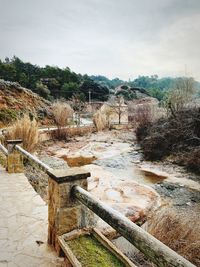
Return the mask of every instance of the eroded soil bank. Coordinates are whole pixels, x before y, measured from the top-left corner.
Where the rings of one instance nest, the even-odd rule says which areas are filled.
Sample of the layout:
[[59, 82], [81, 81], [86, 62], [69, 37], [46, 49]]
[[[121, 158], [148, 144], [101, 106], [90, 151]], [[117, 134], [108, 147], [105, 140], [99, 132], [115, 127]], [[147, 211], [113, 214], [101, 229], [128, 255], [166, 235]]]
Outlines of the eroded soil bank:
[[[121, 212], [135, 222], [147, 222], [142, 226], [163, 242], [193, 262], [196, 266], [200, 266], [200, 260], [198, 255], [200, 255], [200, 227], [198, 223], [200, 216], [200, 177], [194, 174], [188, 172], [183, 168], [172, 163], [170, 160], [162, 162], [148, 162], [143, 160], [141, 151], [136, 142], [134, 132], [130, 131], [111, 131], [94, 134], [86, 137], [78, 137], [68, 142], [56, 142], [50, 141], [42, 144], [37, 154], [41, 159], [54, 168], [67, 168], [70, 166], [82, 166], [91, 172], [91, 178], [88, 179], [88, 189], [91, 193]], [[119, 239], [120, 241], [116, 240], [116, 244], [132, 259], [141, 262], [141, 266], [152, 266], [144, 261], [142, 257], [127, 243]], [[44, 175], [40, 175], [36, 180], [29, 168], [28, 175], [32, 183], [39, 181], [39, 185], [35, 188], [46, 198], [45, 188], [47, 187], [47, 180]], [[110, 228], [99, 219], [98, 226], [105, 232], [110, 233]], [[171, 240], [166, 239], [168, 231], [172, 231]], [[177, 225], [182, 231], [177, 231]], [[175, 228], [176, 234], [172, 233]], [[187, 248], [182, 244], [187, 244]], [[195, 229], [196, 234], [192, 233]]]

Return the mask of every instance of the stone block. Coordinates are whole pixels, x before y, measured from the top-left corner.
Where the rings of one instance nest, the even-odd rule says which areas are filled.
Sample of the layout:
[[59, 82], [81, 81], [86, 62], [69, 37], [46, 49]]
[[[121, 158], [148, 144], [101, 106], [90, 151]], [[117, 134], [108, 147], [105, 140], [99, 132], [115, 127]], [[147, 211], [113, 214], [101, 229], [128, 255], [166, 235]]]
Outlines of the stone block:
[[86, 177], [90, 177], [90, 173], [83, 169], [78, 167], [74, 167], [74, 168], [65, 169], [61, 170], [49, 170], [47, 173], [49, 176], [59, 184], [65, 183], [68, 182], [78, 181], [83, 180], [88, 178]]
[[60, 208], [65, 207], [72, 207], [78, 205], [79, 205], [79, 203], [76, 199], [75, 200], [71, 194], [71, 190], [74, 185], [78, 185], [84, 189], [87, 190], [87, 181], [86, 179], [84, 180], [79, 180], [67, 183], [60, 184], [59, 187], [59, 206]]
[[75, 229], [77, 229], [81, 227], [81, 213], [82, 209], [81, 206], [82, 205], [70, 208], [63, 208], [58, 211], [58, 216], [56, 222], [58, 224], [57, 227], [57, 234], [60, 235], [67, 233]]
[[57, 241], [57, 237], [65, 233], [67, 233], [75, 229], [81, 228], [86, 226], [85, 223], [87, 221], [85, 218], [86, 213], [82, 206], [71, 194], [71, 190], [74, 185], [78, 185], [87, 191], [87, 178], [91, 174], [80, 168], [70, 168], [72, 169], [58, 171], [60, 170], [48, 171], [49, 179], [49, 183], [48, 188], [49, 192], [48, 210], [48, 222], [49, 220], [48, 240], [49, 244], [53, 245], [57, 252], [59, 252], [59, 246]]
[[15, 152], [8, 154], [7, 159], [7, 171], [10, 173], [22, 173], [24, 171], [23, 162], [23, 156], [17, 152], [15, 150]]

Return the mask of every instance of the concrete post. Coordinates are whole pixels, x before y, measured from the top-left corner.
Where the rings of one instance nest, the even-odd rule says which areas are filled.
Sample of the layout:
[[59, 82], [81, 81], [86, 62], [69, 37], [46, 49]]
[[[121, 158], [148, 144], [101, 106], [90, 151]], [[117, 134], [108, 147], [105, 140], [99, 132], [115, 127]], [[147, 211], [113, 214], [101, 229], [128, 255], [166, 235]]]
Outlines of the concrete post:
[[11, 173], [19, 173], [23, 172], [24, 168], [23, 167], [23, 157], [19, 152], [15, 150], [15, 145], [20, 144], [22, 144], [22, 140], [8, 140], [6, 141], [7, 145], [8, 152], [7, 161], [7, 167], [6, 167], [8, 172]]
[[78, 201], [73, 198], [71, 194], [71, 190], [74, 185], [78, 185], [87, 190], [87, 178], [91, 174], [81, 168], [76, 167], [65, 170], [51, 170], [47, 172], [49, 176], [48, 187], [49, 192], [48, 211], [48, 243], [53, 246], [58, 253], [60, 253], [60, 248], [57, 239], [57, 237], [65, 233], [67, 233], [75, 229], [86, 227], [85, 213], [84, 209]]

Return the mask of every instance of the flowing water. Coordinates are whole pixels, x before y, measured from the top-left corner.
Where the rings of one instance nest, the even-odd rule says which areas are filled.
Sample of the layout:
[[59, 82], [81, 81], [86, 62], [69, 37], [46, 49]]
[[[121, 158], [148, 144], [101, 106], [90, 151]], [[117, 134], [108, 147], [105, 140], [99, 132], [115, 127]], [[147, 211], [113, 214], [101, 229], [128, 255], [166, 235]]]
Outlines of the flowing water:
[[125, 180], [130, 179], [141, 184], [150, 185], [158, 183], [163, 181], [163, 177], [156, 175], [152, 173], [146, 173], [139, 168], [138, 163], [142, 162], [141, 161], [141, 153], [137, 151], [133, 151], [129, 152], [126, 152], [116, 156], [104, 159], [100, 159], [93, 162], [95, 164], [112, 173], [118, 178], [122, 180]]

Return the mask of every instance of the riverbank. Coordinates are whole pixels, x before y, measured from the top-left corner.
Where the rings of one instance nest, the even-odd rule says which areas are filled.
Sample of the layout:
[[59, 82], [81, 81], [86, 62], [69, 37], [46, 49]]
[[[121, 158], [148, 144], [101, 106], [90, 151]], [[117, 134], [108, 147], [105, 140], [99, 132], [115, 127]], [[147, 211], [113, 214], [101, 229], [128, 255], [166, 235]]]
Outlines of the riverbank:
[[[199, 176], [188, 172], [184, 168], [177, 165], [173, 164], [171, 160], [160, 162], [150, 162], [143, 160], [142, 152], [136, 142], [134, 131], [122, 131], [108, 131], [71, 139], [68, 143], [50, 141], [43, 143], [36, 154], [49, 165], [54, 164], [59, 161], [58, 168], [70, 166], [82, 166], [91, 172], [92, 176], [88, 181], [88, 190], [105, 202], [123, 213], [134, 221], [146, 222], [143, 226], [150, 232], [163, 242], [170, 246], [184, 256], [190, 259], [196, 266], [200, 266], [197, 250], [200, 246], [196, 247], [194, 243], [198, 244], [200, 228], [197, 224], [200, 212], [200, 191]], [[170, 243], [166, 238], [168, 228], [163, 226], [167, 226], [170, 219], [172, 230], [178, 232], [174, 226], [181, 222], [181, 231], [179, 231], [179, 236], [172, 232]], [[127, 248], [125, 251], [131, 259], [135, 259], [135, 254]], [[181, 243], [185, 243], [191, 247], [186, 250], [180, 248]], [[156, 225], [160, 225], [160, 231], [155, 231]], [[194, 238], [193, 228], [197, 233]], [[174, 243], [180, 244], [174, 247]], [[168, 211], [175, 215], [171, 216]], [[104, 231], [107, 226], [103, 225]], [[189, 233], [183, 236], [182, 233]], [[123, 245], [123, 248], [127, 247]]]

